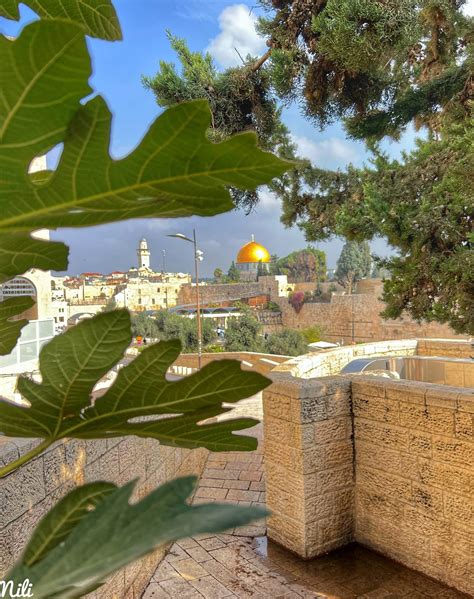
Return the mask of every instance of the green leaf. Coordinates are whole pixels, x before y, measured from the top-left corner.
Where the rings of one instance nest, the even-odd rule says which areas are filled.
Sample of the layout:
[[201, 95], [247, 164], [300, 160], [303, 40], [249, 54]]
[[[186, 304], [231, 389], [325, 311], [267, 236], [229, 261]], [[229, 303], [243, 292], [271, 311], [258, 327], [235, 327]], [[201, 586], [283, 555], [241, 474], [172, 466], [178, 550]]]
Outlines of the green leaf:
[[35, 268], [43, 270], [66, 270], [68, 263], [68, 247], [59, 242], [51, 242], [30, 237], [28, 234], [0, 234], [0, 283], [17, 275], [25, 272], [31, 268]]
[[55, 145], [63, 141], [69, 123], [79, 104], [79, 100], [91, 91], [87, 81], [91, 72], [90, 61], [82, 28], [74, 24], [63, 22], [46, 21], [33, 23], [24, 28], [20, 36], [13, 41], [0, 36], [1, 85], [3, 97], [0, 107], [0, 186], [2, 211], [5, 205], [16, 205], [16, 211], [27, 210], [25, 192], [31, 185], [27, 173], [29, 165], [34, 158], [46, 152]]
[[[119, 22], [111, 0], [21, 0], [21, 2], [27, 5], [43, 19], [57, 19], [75, 22], [83, 27], [85, 33], [93, 37], [109, 40], [121, 40], [122, 36]], [[1, 0], [0, 7], [0, 16], [19, 21], [20, 16], [18, 7], [20, 0]]]
[[106, 482], [94, 482], [79, 487], [73, 490], [56, 504], [41, 521], [34, 531], [22, 557], [22, 563], [30, 567], [41, 560], [53, 549], [62, 542], [88, 513], [116, 489], [116, 485]]
[[256, 136], [252, 133], [241, 134], [219, 144], [211, 143], [206, 136], [210, 120], [210, 111], [206, 101], [197, 101], [181, 104], [167, 110], [154, 122], [137, 148], [122, 160], [111, 160], [108, 150], [110, 139], [111, 115], [103, 99], [96, 97], [78, 110], [69, 129], [60, 163], [56, 172], [46, 185], [30, 185], [28, 197], [21, 203], [3, 203], [0, 219], [0, 229], [32, 229], [44, 227], [90, 226], [124, 219], [144, 217], [180, 217], [192, 215], [209, 216], [231, 209], [233, 205], [227, 187], [232, 186], [245, 189], [252, 189], [267, 182], [288, 168], [290, 164], [256, 147]]
[[235, 402], [253, 395], [270, 384], [269, 380], [257, 373], [241, 371], [240, 362], [224, 360], [207, 365], [201, 371], [175, 382], [165, 379], [168, 368], [177, 359], [181, 347], [179, 341], [161, 342], [148, 347], [128, 365], [120, 369], [114, 384], [98, 399], [92, 400], [91, 396], [94, 386], [120, 359], [131, 341], [130, 316], [125, 309], [96, 315], [54, 339], [42, 349], [40, 356], [41, 384], [25, 377], [19, 377], [18, 390], [32, 407], [24, 407], [0, 401], [0, 429], [7, 436], [40, 437], [50, 444], [61, 438], [110, 438], [127, 435], [157, 438], [162, 444], [186, 447], [205, 447], [214, 451], [236, 451], [256, 448], [256, 440], [252, 437], [231, 434], [233, 431], [254, 426], [258, 421], [248, 418], [198, 424], [229, 410], [221, 406], [223, 402]]
[[[152, 551], [159, 546], [178, 539], [206, 532], [217, 532], [245, 524], [267, 515], [267, 511], [261, 508], [230, 505], [208, 504], [190, 506], [186, 502], [194, 489], [196, 481], [194, 476], [174, 480], [163, 485], [138, 502], [130, 505], [130, 499], [135, 483], [130, 483], [113, 491], [103, 498], [95, 509], [84, 516], [63, 541], [50, 550], [43, 559], [29, 567], [23, 560], [7, 578], [17, 583], [28, 578], [33, 585], [35, 599], [48, 599], [53, 598], [70, 599], [83, 596], [89, 589], [102, 583], [108, 575]], [[56, 513], [52, 518], [60, 517], [61, 513]]]
[[19, 315], [34, 305], [34, 300], [28, 296], [21, 296], [8, 299], [0, 302], [0, 355], [7, 355], [12, 351], [20, 334], [21, 330], [28, 322], [26, 319], [16, 320], [10, 320], [11, 318]]

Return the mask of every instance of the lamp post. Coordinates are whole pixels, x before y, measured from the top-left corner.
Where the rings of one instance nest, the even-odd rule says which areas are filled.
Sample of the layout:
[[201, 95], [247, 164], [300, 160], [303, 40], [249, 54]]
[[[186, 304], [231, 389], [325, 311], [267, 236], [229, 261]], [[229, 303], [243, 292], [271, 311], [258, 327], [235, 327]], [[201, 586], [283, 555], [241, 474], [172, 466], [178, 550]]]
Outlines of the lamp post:
[[194, 250], [195, 273], [196, 289], [196, 298], [197, 320], [197, 330], [198, 352], [198, 368], [201, 369], [202, 355], [202, 334], [201, 317], [200, 302], [199, 279], [199, 270], [198, 265], [203, 259], [203, 252], [197, 248], [196, 233], [195, 229], [193, 229], [193, 239], [190, 238], [181, 233], [172, 234], [167, 236], [184, 240], [193, 244]]

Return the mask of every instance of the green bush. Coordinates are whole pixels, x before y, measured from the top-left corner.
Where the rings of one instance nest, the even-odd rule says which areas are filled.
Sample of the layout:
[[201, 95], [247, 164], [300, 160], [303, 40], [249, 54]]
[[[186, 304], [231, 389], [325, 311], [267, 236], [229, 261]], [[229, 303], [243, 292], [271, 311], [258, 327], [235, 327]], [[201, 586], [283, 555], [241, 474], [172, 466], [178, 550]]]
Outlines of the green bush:
[[319, 326], [314, 325], [302, 330], [301, 332], [307, 344], [316, 342], [321, 341], [324, 335], [323, 328]]
[[304, 354], [307, 352], [307, 343], [303, 335], [300, 331], [289, 329], [284, 329], [280, 331], [272, 334], [268, 338], [265, 344], [265, 349], [267, 353], [282, 355], [296, 356]]

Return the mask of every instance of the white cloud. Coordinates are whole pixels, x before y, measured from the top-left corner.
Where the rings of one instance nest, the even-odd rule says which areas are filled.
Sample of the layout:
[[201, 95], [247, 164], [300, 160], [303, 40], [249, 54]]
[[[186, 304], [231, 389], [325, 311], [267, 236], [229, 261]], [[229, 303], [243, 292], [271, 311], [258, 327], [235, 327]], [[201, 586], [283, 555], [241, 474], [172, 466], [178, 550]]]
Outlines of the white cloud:
[[279, 212], [281, 207], [281, 202], [279, 198], [272, 192], [266, 188], [259, 191], [259, 198], [260, 200], [256, 208], [257, 212], [269, 212], [271, 213], [277, 211]]
[[239, 54], [244, 58], [249, 54], [255, 56], [260, 54], [265, 51], [265, 42], [257, 33], [255, 28], [256, 18], [250, 7], [244, 4], [236, 4], [227, 7], [220, 13], [219, 20], [220, 32], [209, 44], [206, 50], [212, 55], [221, 66], [225, 68], [240, 65], [241, 61]]
[[474, 0], [467, 0], [463, 8], [463, 12], [468, 16], [474, 16]]
[[314, 165], [324, 168], [341, 168], [345, 166], [349, 163], [355, 163], [360, 162], [363, 158], [363, 151], [357, 147], [356, 143], [337, 138], [329, 138], [316, 142], [306, 137], [292, 135], [292, 139], [297, 147], [297, 152], [299, 156], [309, 159]]

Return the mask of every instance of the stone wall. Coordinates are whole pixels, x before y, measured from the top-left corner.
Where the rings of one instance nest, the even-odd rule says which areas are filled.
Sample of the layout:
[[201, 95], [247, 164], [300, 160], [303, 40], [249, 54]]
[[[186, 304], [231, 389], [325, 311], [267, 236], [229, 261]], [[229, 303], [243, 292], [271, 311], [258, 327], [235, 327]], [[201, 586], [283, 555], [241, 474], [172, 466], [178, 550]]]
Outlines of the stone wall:
[[[203, 366], [211, 362], [222, 360], [237, 360], [241, 362], [242, 369], [256, 371], [262, 374], [267, 374], [272, 371], [275, 367], [289, 359], [289, 357], [285, 356], [252, 352], [221, 352], [217, 353], [202, 353], [202, 364]], [[177, 375], [187, 375], [198, 369], [198, 356], [195, 352], [194, 354], [181, 354], [170, 369], [171, 373]]]
[[274, 383], [264, 394], [265, 459], [267, 474], [267, 502], [272, 515], [268, 523], [268, 536], [305, 558], [311, 558], [355, 540], [464, 592], [473, 594], [474, 518], [474, 396], [472, 390], [410, 381], [393, 381], [376, 377], [346, 376], [305, 379], [280, 372], [273, 374]]
[[[77, 485], [98, 480], [110, 481], [121, 485], [139, 476], [135, 497], [140, 499], [161, 484], [177, 476], [201, 473], [207, 456], [207, 449], [190, 450], [161, 446], [156, 440], [129, 437], [113, 440], [82, 441], [71, 440], [56, 444], [38, 457], [0, 480], [0, 502], [2, 509], [0, 552], [0, 580], [5, 575], [26, 545], [30, 534], [39, 521], [66, 493]], [[99, 591], [87, 596], [96, 599], [111, 597], [132, 599], [140, 596], [165, 552], [163, 548], [128, 566], [114, 575]], [[38, 442], [29, 440], [2, 438], [0, 442], [0, 463], [8, 463], [30, 450]]]
[[355, 539], [408, 566], [467, 593], [474, 594], [474, 452], [474, 395], [462, 389], [412, 382], [378, 381], [361, 378], [352, 382], [352, 400], [354, 412], [355, 456]]
[[311, 378], [339, 374], [342, 368], [354, 359], [368, 357], [385, 355], [396, 356], [398, 355], [403, 356], [414, 355], [418, 353], [418, 340], [414, 339], [401, 339], [403, 340], [385, 341], [340, 347], [295, 357], [283, 363], [275, 368], [275, 372], [287, 372], [296, 377]]
[[[253, 283], [217, 284], [200, 286], [200, 297], [203, 305], [221, 302], [231, 300], [237, 300], [261, 293], [261, 285], [257, 282]], [[180, 288], [176, 302], [177, 305], [195, 304], [196, 300], [196, 292], [195, 285], [185, 284]]]
[[451, 358], [455, 358], [474, 359], [474, 342], [456, 340], [442, 339], [419, 339], [417, 346], [417, 355], [426, 356], [439, 356]]
[[386, 305], [379, 300], [376, 294], [354, 294], [349, 296], [341, 295], [333, 295], [330, 303], [305, 303], [298, 314], [285, 298], [274, 299], [279, 303], [282, 313], [282, 326], [297, 329], [303, 329], [316, 325], [322, 328], [325, 340], [345, 344], [408, 338], [463, 338], [453, 331], [449, 326], [437, 323], [418, 323], [407, 316], [394, 320], [385, 320], [379, 315]]
[[274, 382], [263, 394], [266, 484], [267, 505], [272, 513], [267, 522], [267, 533], [270, 538], [305, 558], [310, 558], [345, 545], [353, 539], [353, 448], [351, 438], [350, 381], [341, 377], [312, 380], [297, 379], [287, 375], [275, 375]]

